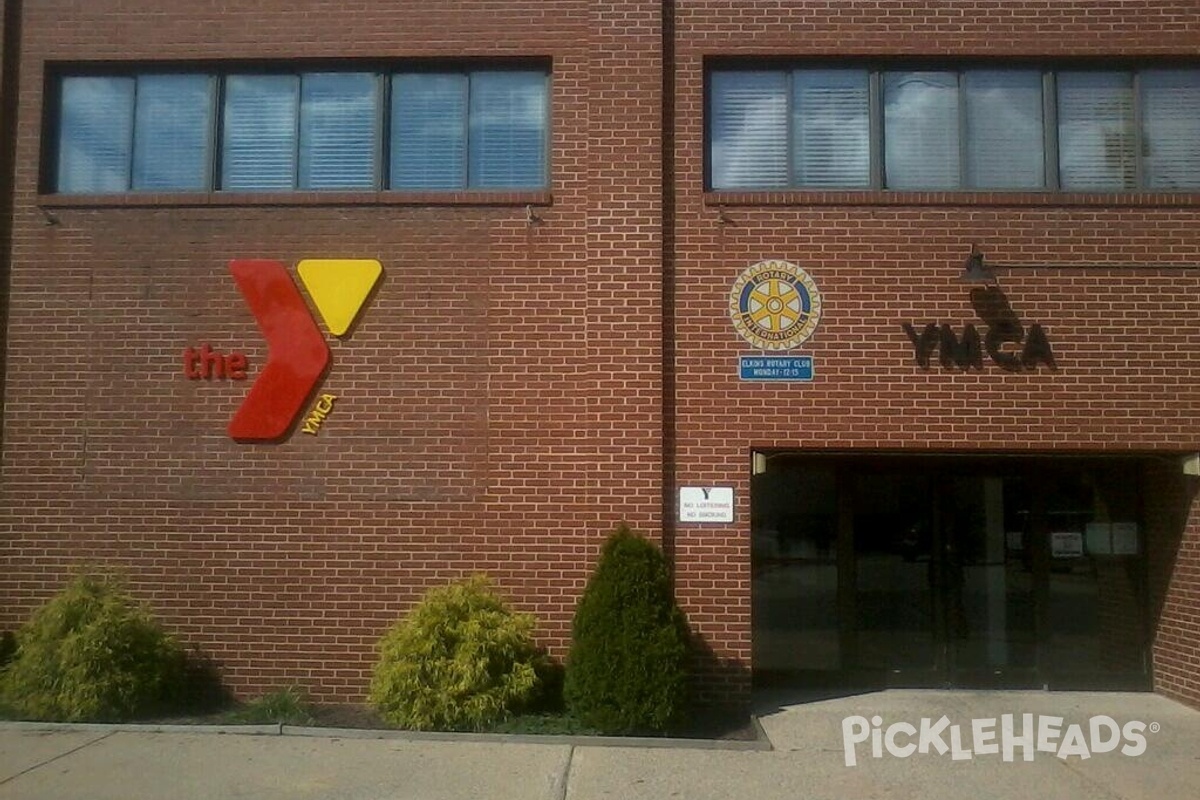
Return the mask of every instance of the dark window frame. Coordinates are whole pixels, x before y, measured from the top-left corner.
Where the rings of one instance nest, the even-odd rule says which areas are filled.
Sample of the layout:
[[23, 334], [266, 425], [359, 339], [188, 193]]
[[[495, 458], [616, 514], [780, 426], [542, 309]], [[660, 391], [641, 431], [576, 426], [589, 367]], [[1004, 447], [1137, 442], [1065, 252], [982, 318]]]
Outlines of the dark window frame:
[[[235, 62], [103, 64], [50, 64], [45, 70], [38, 192], [43, 195], [67, 198], [74, 196], [123, 197], [162, 194], [227, 196], [269, 194], [381, 194], [401, 196], [408, 194], [481, 194], [544, 193], [550, 190], [553, 177], [553, 61], [547, 57], [465, 59], [426, 59], [419, 61], [374, 60], [359, 62], [316, 60], [297, 62]], [[543, 78], [543, 116], [540, 169], [542, 180], [541, 184], [494, 187], [471, 186], [468, 178], [462, 185], [419, 189], [393, 188], [390, 175], [392, 142], [391, 118], [393, 77], [404, 74], [460, 74], [469, 77], [474, 73], [539, 72]], [[374, 182], [371, 188], [303, 189], [300, 185], [300, 113], [297, 109], [296, 169], [291, 189], [224, 189], [221, 184], [225, 154], [225, 126], [227, 79], [232, 76], [294, 75], [302, 82], [304, 74], [371, 74], [375, 79], [375, 113]], [[208, 134], [209, 153], [205, 189], [137, 189], [133, 187], [133, 136], [124, 190], [108, 192], [65, 192], [59, 190], [59, 159], [62, 143], [62, 110], [64, 81], [71, 78], [134, 78], [135, 94], [132, 116], [136, 119], [136, 79], [142, 75], [204, 75], [213, 80], [211, 119]], [[463, 124], [469, 137], [470, 110], [468, 106]]]
[[[1200, 84], [1200, 65], [1193, 59], [1130, 60], [1126, 59], [1089, 59], [1072, 62], [1020, 57], [1002, 62], [975, 59], [947, 60], [918, 58], [829, 60], [823, 59], [712, 57], [705, 60], [703, 87], [703, 190], [708, 193], [751, 194], [789, 192], [886, 193], [1041, 194], [1200, 193], [1200, 183], [1180, 188], [1154, 188], [1148, 182], [1142, 78], [1143, 73], [1162, 70], [1195, 70]], [[1010, 188], [966, 185], [967, 141], [966, 137], [964, 75], [969, 71], [1039, 70], [1042, 75], [1042, 125], [1043, 185], [1038, 187]], [[867, 70], [868, 76], [868, 134], [870, 145], [869, 185], [839, 187], [807, 185], [795, 180], [793, 113], [794, 96], [791, 89], [796, 71], [825, 69]], [[883, 79], [886, 73], [903, 71], [944, 71], [956, 74], [959, 122], [959, 185], [951, 187], [893, 188], [886, 181]], [[1062, 188], [1061, 178], [1057, 76], [1065, 71], [1122, 74], [1131, 76], [1133, 148], [1135, 164], [1133, 185], [1119, 188]], [[714, 117], [713, 74], [759, 71], [782, 72], [786, 76], [788, 184], [785, 188], [761, 186], [738, 186], [720, 187], [715, 185], [713, 126]]]

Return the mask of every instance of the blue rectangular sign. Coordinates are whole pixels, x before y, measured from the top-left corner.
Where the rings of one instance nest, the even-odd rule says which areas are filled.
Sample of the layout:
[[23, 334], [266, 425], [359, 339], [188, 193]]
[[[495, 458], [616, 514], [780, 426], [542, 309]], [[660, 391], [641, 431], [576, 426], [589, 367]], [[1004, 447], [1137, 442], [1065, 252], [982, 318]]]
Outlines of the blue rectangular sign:
[[813, 360], [812, 356], [739, 356], [739, 379], [750, 381], [813, 381]]

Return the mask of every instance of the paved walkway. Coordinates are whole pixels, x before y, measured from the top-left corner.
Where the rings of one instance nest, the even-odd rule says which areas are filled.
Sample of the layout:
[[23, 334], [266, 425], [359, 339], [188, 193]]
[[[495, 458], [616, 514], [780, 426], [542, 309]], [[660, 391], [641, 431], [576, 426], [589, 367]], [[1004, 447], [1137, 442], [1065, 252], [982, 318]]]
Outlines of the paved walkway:
[[[747, 744], [625, 742], [620, 747], [582, 739], [451, 736], [367, 738], [375, 734], [258, 727], [256, 733], [154, 732], [128, 727], [73, 726], [36, 729], [20, 723], [0, 723], [0, 799], [197, 800], [204, 798], [402, 800], [594, 800], [728, 799], [799, 800], [1054, 798], [1185, 800], [1200, 797], [1200, 713], [1150, 694], [892, 691], [802, 703], [783, 695], [761, 697], [759, 712], [772, 749], [747, 749]], [[1004, 714], [1015, 714], [1015, 737], [1025, 735], [1023, 714], [1035, 715], [1029, 733], [1033, 761], [1023, 760], [1025, 747], [1000, 733]], [[924, 724], [925, 751], [902, 757], [887, 753], [888, 730], [894, 750], [920, 745]], [[843, 727], [862, 742], [851, 746], [855, 766], [848, 766]], [[1013, 748], [1013, 761], [1004, 761], [1002, 738]], [[880, 757], [871, 755], [877, 728]], [[1063, 759], [1047, 751], [1066, 747]]]

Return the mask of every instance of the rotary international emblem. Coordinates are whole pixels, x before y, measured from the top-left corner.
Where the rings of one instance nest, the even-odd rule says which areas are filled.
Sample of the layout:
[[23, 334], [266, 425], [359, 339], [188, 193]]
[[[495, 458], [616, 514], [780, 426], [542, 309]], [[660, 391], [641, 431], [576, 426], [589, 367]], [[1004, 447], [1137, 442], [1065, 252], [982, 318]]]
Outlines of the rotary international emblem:
[[815, 283], [805, 270], [790, 262], [779, 260], [765, 260], [752, 265], [743, 271], [733, 286], [730, 294], [729, 309], [733, 324], [738, 333], [756, 348], [766, 350], [787, 350], [798, 346], [812, 335], [818, 325], [821, 313], [821, 298]]

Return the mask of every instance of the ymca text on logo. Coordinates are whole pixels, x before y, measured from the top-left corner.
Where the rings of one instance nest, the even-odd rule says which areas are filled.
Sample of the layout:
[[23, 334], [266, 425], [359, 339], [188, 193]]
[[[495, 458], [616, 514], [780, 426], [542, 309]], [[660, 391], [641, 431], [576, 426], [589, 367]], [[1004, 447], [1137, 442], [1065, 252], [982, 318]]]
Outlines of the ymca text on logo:
[[1000, 755], [1005, 762], [1012, 762], [1019, 749], [1024, 761], [1033, 761], [1036, 753], [1048, 753], [1064, 760], [1072, 756], [1087, 760], [1091, 755], [1119, 751], [1123, 756], [1134, 757], [1143, 754], [1147, 747], [1146, 732], [1158, 733], [1160, 724], [1129, 721], [1122, 725], [1107, 715], [1092, 716], [1086, 724], [1064, 724], [1064, 717], [1025, 713], [1018, 718], [1012, 714], [1004, 714], [1000, 718], [974, 719], [966, 727], [954, 724], [944, 715], [938, 719], [922, 718], [917, 725], [902, 721], [885, 725], [881, 716], [866, 717], [855, 715], [841, 720], [845, 766], [855, 766], [858, 762], [857, 746], [870, 741], [871, 758], [881, 759], [885, 751], [896, 758], [906, 758], [916, 753], [944, 755], [949, 753], [952, 760], [969, 760], [976, 756]]

